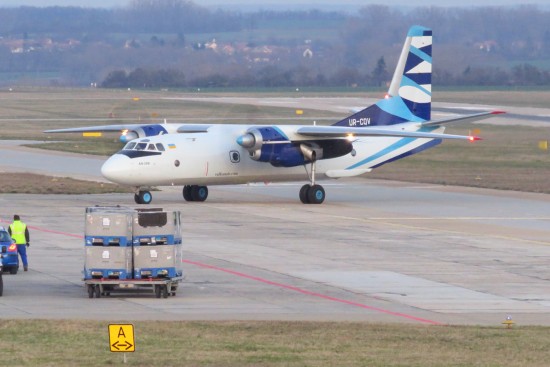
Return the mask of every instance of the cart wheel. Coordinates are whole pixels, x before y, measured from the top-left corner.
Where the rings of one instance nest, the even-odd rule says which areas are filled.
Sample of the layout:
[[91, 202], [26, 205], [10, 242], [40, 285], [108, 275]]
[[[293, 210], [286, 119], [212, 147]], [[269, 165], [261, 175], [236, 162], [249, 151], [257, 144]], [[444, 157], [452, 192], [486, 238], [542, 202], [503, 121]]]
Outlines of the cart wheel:
[[101, 296], [100, 285], [96, 285], [95, 288], [95, 297], [97, 298], [101, 298]]
[[94, 294], [94, 286], [92, 285], [87, 285], [87, 289], [88, 295], [89, 298], [93, 298]]
[[168, 296], [168, 289], [167, 285], [163, 285], [162, 288], [162, 294], [163, 298], [167, 298]]
[[172, 292], [171, 294], [172, 296], [176, 296], [176, 292]]
[[156, 298], [160, 298], [161, 296], [161, 286], [159, 285], [154, 285], [155, 294]]

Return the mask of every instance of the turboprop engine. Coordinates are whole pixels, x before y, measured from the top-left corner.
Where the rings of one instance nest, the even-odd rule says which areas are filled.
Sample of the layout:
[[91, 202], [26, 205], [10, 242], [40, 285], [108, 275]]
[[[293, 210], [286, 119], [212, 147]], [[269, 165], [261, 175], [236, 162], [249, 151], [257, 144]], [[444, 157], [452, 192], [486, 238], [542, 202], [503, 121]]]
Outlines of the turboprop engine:
[[272, 127], [250, 128], [246, 133], [242, 135], [237, 139], [237, 143], [247, 150], [251, 159], [258, 161], [271, 163], [275, 167], [292, 167], [301, 165], [323, 159], [334, 158], [345, 155], [351, 152], [353, 148], [351, 142], [346, 139], [336, 139], [308, 141], [290, 141], [279, 129]]

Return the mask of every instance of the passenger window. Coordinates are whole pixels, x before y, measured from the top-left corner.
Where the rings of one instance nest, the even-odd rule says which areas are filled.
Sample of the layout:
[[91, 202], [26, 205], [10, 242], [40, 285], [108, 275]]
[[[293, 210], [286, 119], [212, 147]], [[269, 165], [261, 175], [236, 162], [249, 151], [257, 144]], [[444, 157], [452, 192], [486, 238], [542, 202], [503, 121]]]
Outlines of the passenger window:
[[164, 146], [160, 143], [158, 143], [157, 142], [156, 147], [159, 151], [165, 151], [165, 150]]

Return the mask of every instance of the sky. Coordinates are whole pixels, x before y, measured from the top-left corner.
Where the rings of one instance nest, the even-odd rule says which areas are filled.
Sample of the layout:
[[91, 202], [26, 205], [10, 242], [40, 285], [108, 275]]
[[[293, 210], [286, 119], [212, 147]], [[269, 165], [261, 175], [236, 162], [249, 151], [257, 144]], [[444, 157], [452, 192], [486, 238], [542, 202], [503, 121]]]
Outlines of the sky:
[[[371, 4], [382, 4], [392, 6], [398, 6], [404, 4], [408, 7], [437, 5], [438, 6], [480, 6], [517, 5], [521, 3], [516, 0], [478, 0], [474, 1], [454, 0], [259, 0], [193, 0], [196, 4], [204, 6], [217, 8], [217, 7], [237, 9], [267, 9], [274, 8], [278, 9], [313, 8], [336, 10], [343, 7], [350, 8], [357, 8]], [[60, 6], [105, 7], [109, 8], [116, 7], [122, 7], [129, 3], [129, 0], [16, 0], [0, 0], [0, 7], [33, 6]], [[526, 3], [549, 7], [549, 0], [527, 0]]]

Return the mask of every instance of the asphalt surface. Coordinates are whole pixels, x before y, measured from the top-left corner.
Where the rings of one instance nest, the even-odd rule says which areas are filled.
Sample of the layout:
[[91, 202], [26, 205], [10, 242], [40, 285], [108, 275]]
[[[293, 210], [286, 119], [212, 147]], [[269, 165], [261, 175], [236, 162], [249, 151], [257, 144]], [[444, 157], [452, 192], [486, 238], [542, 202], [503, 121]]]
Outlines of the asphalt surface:
[[135, 207], [131, 194], [91, 195], [0, 195], [0, 219], [7, 226], [13, 214], [18, 213], [31, 229], [30, 271], [4, 275], [4, 296], [0, 298], [0, 316], [5, 318], [140, 320], [352, 320], [374, 322], [400, 322], [428, 324], [472, 324], [497, 325], [509, 315], [519, 324], [550, 325], [550, 197], [542, 195], [363, 180], [326, 184], [327, 200], [322, 206], [302, 205], [297, 198], [299, 184], [211, 187], [209, 200], [203, 203], [185, 203], [177, 187], [153, 193], [155, 207], [181, 210], [183, 219], [185, 281], [181, 284], [175, 297], [157, 300], [152, 293], [115, 295], [89, 300], [82, 282], [84, 209], [93, 205], [125, 205]]

